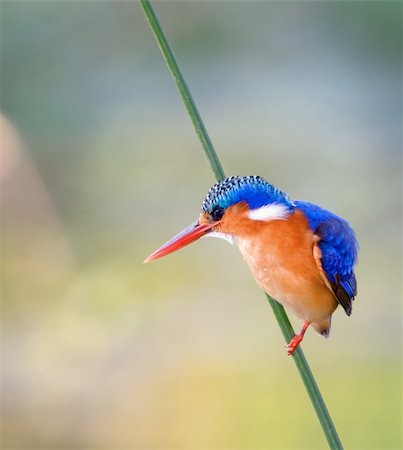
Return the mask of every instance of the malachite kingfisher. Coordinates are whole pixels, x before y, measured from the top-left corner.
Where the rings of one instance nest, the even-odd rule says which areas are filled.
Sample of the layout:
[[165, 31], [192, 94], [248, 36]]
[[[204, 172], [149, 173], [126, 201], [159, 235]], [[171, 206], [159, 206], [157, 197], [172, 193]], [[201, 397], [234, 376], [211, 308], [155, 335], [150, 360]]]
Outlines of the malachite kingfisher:
[[352, 311], [352, 303], [358, 291], [354, 269], [357, 260], [358, 244], [353, 230], [347, 221], [334, 214], [314, 204], [303, 201], [292, 201], [289, 196], [259, 176], [232, 176], [216, 183], [209, 191], [203, 203], [198, 220], [188, 227], [150, 255], [145, 262], [159, 258], [177, 250], [204, 236], [218, 237], [237, 244], [255, 279], [261, 288], [304, 322], [301, 332], [296, 334], [286, 347], [290, 356], [300, 344], [309, 325], [326, 338], [329, 334], [332, 314], [340, 304], [349, 317]]

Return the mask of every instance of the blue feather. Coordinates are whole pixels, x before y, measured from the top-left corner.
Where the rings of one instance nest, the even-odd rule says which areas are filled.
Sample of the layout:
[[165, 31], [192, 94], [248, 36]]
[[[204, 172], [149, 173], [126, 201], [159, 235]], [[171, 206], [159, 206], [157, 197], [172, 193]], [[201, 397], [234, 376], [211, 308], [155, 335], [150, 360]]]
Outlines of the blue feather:
[[202, 210], [206, 212], [212, 212], [217, 206], [224, 209], [241, 201], [245, 201], [248, 205], [250, 209], [255, 209], [268, 204], [277, 203], [286, 204], [292, 211], [293, 205], [286, 194], [273, 186], [262, 178], [258, 176], [232, 176], [218, 182], [210, 189], [202, 205]]
[[354, 232], [348, 222], [335, 214], [311, 203], [300, 201], [294, 202], [296, 208], [302, 210], [308, 220], [311, 230], [320, 237], [319, 247], [322, 253], [322, 267], [328, 279], [331, 283], [342, 287], [351, 301], [357, 295], [357, 285], [354, 270], [354, 266], [357, 261], [358, 245]]

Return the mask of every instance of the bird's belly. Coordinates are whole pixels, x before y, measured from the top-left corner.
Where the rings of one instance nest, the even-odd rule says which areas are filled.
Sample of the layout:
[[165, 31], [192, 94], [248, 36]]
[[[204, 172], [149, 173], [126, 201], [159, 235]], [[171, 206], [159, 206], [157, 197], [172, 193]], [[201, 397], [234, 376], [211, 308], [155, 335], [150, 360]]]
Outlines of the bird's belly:
[[325, 282], [318, 268], [313, 256], [312, 245], [305, 244], [303, 245], [291, 244], [285, 240], [275, 240], [265, 245], [249, 239], [239, 239], [238, 243], [241, 253], [248, 264], [256, 281], [264, 291], [291, 311], [299, 318], [313, 322], [317, 322], [331, 315], [337, 306], [337, 302], [333, 294]]

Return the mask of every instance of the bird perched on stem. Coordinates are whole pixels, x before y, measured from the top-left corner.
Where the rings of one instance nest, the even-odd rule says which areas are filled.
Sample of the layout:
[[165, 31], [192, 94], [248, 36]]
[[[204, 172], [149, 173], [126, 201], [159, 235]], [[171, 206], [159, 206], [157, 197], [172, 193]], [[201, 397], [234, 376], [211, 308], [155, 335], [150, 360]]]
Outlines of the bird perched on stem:
[[301, 330], [287, 345], [287, 351], [290, 356], [299, 345], [309, 325], [326, 338], [329, 334], [332, 315], [339, 303], [349, 317], [352, 311], [352, 303], [357, 292], [357, 287], [354, 269], [357, 258], [358, 245], [354, 232], [348, 222], [333, 213], [314, 204], [302, 201], [293, 201], [284, 193], [259, 176], [233, 176], [217, 182], [209, 191], [203, 203], [198, 220], [192, 224], [149, 256], [145, 262], [159, 258], [175, 251], [206, 235], [222, 238], [237, 243], [242, 254], [249, 266], [256, 281], [264, 291], [305, 322]]

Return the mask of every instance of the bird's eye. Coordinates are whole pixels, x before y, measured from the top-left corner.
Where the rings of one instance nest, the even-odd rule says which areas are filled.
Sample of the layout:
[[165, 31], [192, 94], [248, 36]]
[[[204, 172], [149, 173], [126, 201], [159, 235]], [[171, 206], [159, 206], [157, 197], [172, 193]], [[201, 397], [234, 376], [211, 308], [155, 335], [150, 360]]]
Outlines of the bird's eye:
[[218, 221], [222, 218], [224, 213], [224, 209], [220, 207], [215, 207], [217, 208], [214, 208], [211, 214], [212, 218], [214, 221]]

